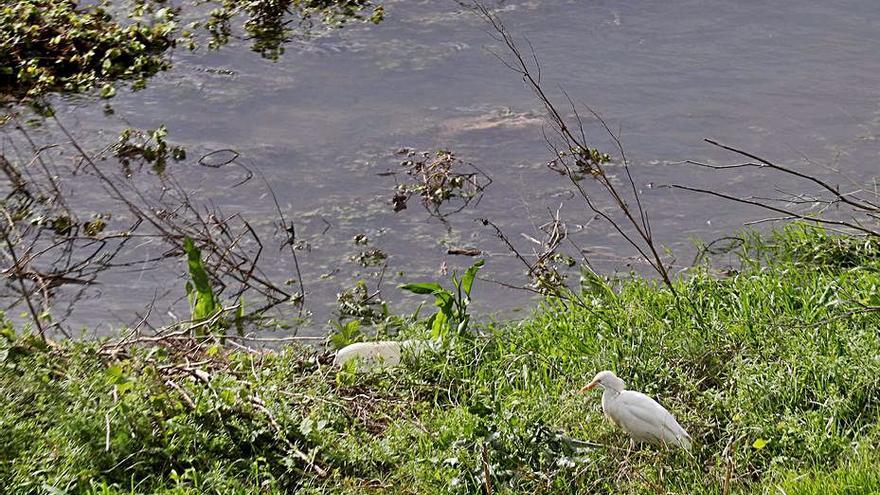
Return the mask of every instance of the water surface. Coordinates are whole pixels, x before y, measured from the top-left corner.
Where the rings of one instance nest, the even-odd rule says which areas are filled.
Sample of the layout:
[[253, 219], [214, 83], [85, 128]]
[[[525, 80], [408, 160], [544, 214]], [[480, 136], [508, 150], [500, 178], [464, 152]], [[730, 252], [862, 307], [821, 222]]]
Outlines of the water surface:
[[[309, 309], [314, 312], [314, 322], [300, 333], [325, 333], [338, 291], [377, 271], [356, 266], [348, 258], [361, 250], [351, 240], [361, 233], [390, 255], [382, 292], [400, 312], [414, 311], [416, 300], [401, 298], [397, 283], [439, 279], [441, 270], [460, 270], [473, 260], [445, 254], [449, 246], [478, 248], [488, 253], [484, 278], [523, 285], [523, 269], [491, 231], [473, 220], [482, 216], [494, 220], [525, 253], [532, 247], [522, 234], [538, 237], [537, 226], [549, 221], [549, 212], [560, 209], [576, 244], [602, 272], [645, 270], [625, 244], [572, 197], [570, 184], [544, 167], [550, 156], [542, 135], [542, 109], [521, 81], [491, 54], [504, 52], [488, 34], [486, 25], [453, 1], [386, 1], [387, 20], [379, 25], [359, 25], [292, 42], [278, 62], [263, 60], [240, 41], [217, 52], [175, 52], [173, 69], [153, 79], [145, 91], [120, 93], [112, 102], [116, 114], [104, 117], [99, 103], [79, 99], [61, 103], [60, 117], [82, 141], [98, 146], [111, 142], [122, 127], [169, 127], [171, 141], [187, 146], [191, 158], [175, 172], [199, 199], [248, 216], [271, 231], [274, 207], [259, 179], [234, 188], [242, 170], [231, 168], [209, 169], [193, 164], [198, 155], [215, 149], [233, 148], [272, 185], [287, 213], [311, 248], [301, 253]], [[659, 186], [676, 183], [746, 195], [771, 194], [792, 184], [751, 170], [719, 173], [679, 164], [686, 159], [723, 163], [738, 159], [701, 142], [704, 137], [715, 138], [837, 182], [866, 182], [880, 171], [876, 138], [880, 124], [880, 9], [874, 0], [832, 1], [609, 1], [521, 0], [500, 2], [499, 15], [515, 34], [529, 38], [540, 60], [544, 80], [557, 98], [560, 88], [602, 114], [622, 140], [658, 240], [674, 253], [676, 270], [691, 263], [693, 239], [711, 240], [769, 215], [756, 210]], [[395, 149], [450, 149], [490, 174], [494, 181], [479, 204], [440, 223], [412, 200], [409, 209], [395, 213], [389, 204], [395, 179], [379, 174], [399, 167]], [[156, 270], [103, 276], [69, 320], [102, 332], [132, 320], [158, 289], [166, 302], [178, 300], [173, 315], [181, 317], [184, 263], [170, 262]], [[531, 306], [533, 296], [483, 280], [476, 287], [475, 313], [511, 319], [516, 309]], [[593, 122], [586, 123], [597, 146], [619, 157], [610, 140]], [[282, 280], [292, 275], [290, 260], [280, 254], [270, 270]], [[144, 242], [128, 254], [147, 259], [163, 247]], [[157, 310], [156, 325], [172, 317]]]

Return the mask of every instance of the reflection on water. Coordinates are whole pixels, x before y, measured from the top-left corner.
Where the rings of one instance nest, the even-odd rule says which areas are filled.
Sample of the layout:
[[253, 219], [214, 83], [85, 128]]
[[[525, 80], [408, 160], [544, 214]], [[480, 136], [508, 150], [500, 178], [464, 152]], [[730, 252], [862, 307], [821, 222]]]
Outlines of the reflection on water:
[[[227, 212], [240, 211], [269, 228], [274, 207], [258, 180], [236, 187], [240, 169], [195, 167], [194, 160], [205, 152], [226, 147], [239, 151], [243, 163], [264, 176], [299, 229], [306, 290], [316, 324], [303, 332], [322, 333], [338, 292], [376, 271], [348, 261], [361, 249], [351, 240], [360, 233], [390, 256], [383, 289], [387, 299], [403, 301], [395, 309], [409, 312], [416, 306], [394, 287], [400, 282], [437, 279], [440, 271], [465, 268], [473, 259], [447, 255], [448, 247], [475, 247], [489, 254], [484, 276], [521, 285], [524, 272], [492, 232], [473, 220], [478, 217], [493, 218], [526, 253], [532, 248], [522, 234], [538, 237], [537, 229], [559, 206], [578, 247], [602, 270], [643, 269], [609, 228], [596, 221], [572, 195], [564, 179], [548, 171], [540, 108], [519, 80], [490, 53], [501, 50], [488, 35], [485, 25], [452, 1], [386, 1], [386, 21], [379, 25], [359, 25], [291, 43], [277, 63], [259, 58], [242, 42], [217, 52], [175, 53], [173, 70], [154, 79], [145, 91], [121, 94], [112, 101], [116, 114], [105, 118], [100, 104], [79, 100], [60, 105], [60, 117], [85, 143], [106, 144], [125, 125], [152, 129], [165, 122], [171, 140], [187, 147], [191, 162], [179, 172], [199, 198], [221, 204]], [[548, 87], [562, 86], [575, 99], [599, 111], [620, 134], [657, 235], [684, 266], [691, 257], [691, 239], [710, 239], [740, 227], [744, 220], [761, 218], [761, 212], [657, 186], [672, 183], [723, 189], [734, 194], [757, 194], [788, 185], [771, 183], [751, 171], [723, 175], [674, 164], [683, 159], [724, 162], [733, 159], [700, 142], [705, 137], [717, 138], [815, 173], [833, 176], [832, 168], [862, 181], [878, 173], [877, 131], [880, 126], [880, 56], [880, 14], [874, 1], [774, 1], [675, 0], [668, 2], [535, 0], [502, 2], [500, 15], [514, 32], [528, 37], [538, 54]], [[395, 213], [389, 203], [395, 180], [381, 173], [400, 167], [395, 149], [448, 149], [490, 174], [494, 181], [476, 209], [466, 209], [443, 223], [416, 207]], [[183, 289], [182, 262], [155, 271], [104, 277], [71, 320], [101, 329], [131, 321], [158, 287]], [[512, 317], [511, 309], [530, 305], [530, 295], [484, 281], [476, 287], [474, 312]], [[598, 148], [613, 151], [612, 142], [594, 126], [589, 126]], [[144, 242], [133, 255], [149, 258], [162, 248]], [[275, 269], [282, 278], [292, 267], [281, 257]]]

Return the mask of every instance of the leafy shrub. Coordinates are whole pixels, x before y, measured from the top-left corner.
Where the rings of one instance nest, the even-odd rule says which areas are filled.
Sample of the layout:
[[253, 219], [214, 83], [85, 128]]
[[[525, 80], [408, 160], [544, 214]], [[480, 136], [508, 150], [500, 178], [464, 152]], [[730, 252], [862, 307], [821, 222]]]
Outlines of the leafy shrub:
[[155, 12], [149, 22], [134, 21], [124, 24], [117, 21], [102, 7], [79, 7], [76, 2], [64, 0], [22, 0], [4, 2], [0, 8], [0, 83], [0, 93], [16, 98], [34, 98], [49, 92], [58, 91], [75, 93], [89, 91], [103, 85], [100, 96], [109, 97], [116, 93], [111, 82], [118, 79], [133, 80], [135, 88], [144, 86], [147, 78], [170, 66], [163, 53], [174, 45], [175, 13], [174, 9], [164, 8]]

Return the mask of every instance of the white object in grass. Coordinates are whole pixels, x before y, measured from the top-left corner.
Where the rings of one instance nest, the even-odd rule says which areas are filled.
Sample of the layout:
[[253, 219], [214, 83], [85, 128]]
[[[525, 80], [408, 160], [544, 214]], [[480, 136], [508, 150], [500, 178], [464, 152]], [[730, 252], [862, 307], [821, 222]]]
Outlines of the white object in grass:
[[634, 442], [644, 442], [664, 446], [674, 446], [689, 450], [691, 446], [691, 438], [670, 412], [653, 399], [639, 392], [626, 390], [624, 382], [611, 371], [603, 371], [598, 373], [592, 381], [579, 391], [583, 393], [598, 386], [603, 388], [602, 407], [605, 415], [629, 434]]
[[360, 342], [348, 345], [337, 351], [333, 363], [336, 367], [354, 359], [359, 359], [358, 371], [363, 371], [398, 366], [402, 360], [402, 356], [408, 353], [413, 356], [417, 356], [431, 347], [431, 342], [427, 340], [406, 340], [402, 341], [388, 341]]

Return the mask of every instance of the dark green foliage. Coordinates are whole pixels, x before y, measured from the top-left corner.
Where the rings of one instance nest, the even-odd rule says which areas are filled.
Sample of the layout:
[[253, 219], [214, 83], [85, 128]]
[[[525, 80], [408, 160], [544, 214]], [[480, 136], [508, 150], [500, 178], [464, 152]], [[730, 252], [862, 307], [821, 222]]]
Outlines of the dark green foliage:
[[346, 319], [352, 318], [357, 320], [364, 324], [370, 325], [377, 324], [386, 320], [390, 316], [387, 304], [379, 296], [379, 291], [371, 292], [368, 288], [365, 280], [358, 280], [353, 287], [344, 290], [337, 294], [337, 309], [339, 323]]
[[136, 87], [142, 86], [148, 77], [169, 66], [163, 52], [174, 45], [175, 11], [167, 8], [155, 12], [150, 22], [132, 22], [120, 23], [103, 8], [80, 6], [76, 1], [62, 0], [4, 0], [0, 6], [0, 92], [14, 99], [38, 97], [48, 92], [59, 91], [75, 93], [89, 91], [103, 85], [100, 96], [109, 97], [116, 93], [111, 82], [118, 79], [134, 80]]
[[434, 338], [444, 338], [452, 331], [457, 335], [462, 336], [466, 334], [471, 316], [467, 310], [471, 299], [471, 291], [478, 271], [484, 264], [485, 260], [479, 260], [467, 269], [460, 281], [454, 272], [451, 278], [455, 291], [450, 291], [435, 283], [415, 283], [400, 285], [401, 289], [417, 294], [434, 296], [439, 311], [430, 317], [426, 323]]
[[348, 345], [364, 340], [365, 336], [361, 329], [361, 320], [356, 319], [343, 323], [337, 321], [335, 327], [336, 331], [329, 336], [328, 343], [332, 349], [340, 349]]
[[[48, 113], [51, 109], [43, 106], [39, 97], [52, 92], [75, 93], [97, 91], [101, 98], [110, 98], [116, 94], [115, 81], [124, 80], [133, 81], [132, 88], [137, 89], [144, 87], [148, 78], [171, 66], [166, 52], [181, 40], [193, 50], [199, 46], [197, 30], [204, 27], [209, 36], [208, 45], [215, 48], [228, 43], [236, 24], [240, 22], [254, 49], [266, 58], [277, 59], [297, 29], [308, 29], [314, 18], [324, 24], [338, 26], [353, 18], [378, 23], [383, 19], [383, 8], [369, 0], [208, 0], [204, 2], [186, 2], [171, 7], [163, 0], [146, 0], [85, 2], [74, 0], [0, 0], [0, 103], [28, 101]], [[177, 22], [178, 18], [195, 19], [182, 29]]]
[[366, 19], [374, 23], [382, 22], [384, 11], [381, 5], [376, 5], [370, 0], [257, 0], [251, 1], [227, 0], [206, 2], [214, 7], [204, 25], [211, 36], [209, 46], [215, 48], [227, 44], [233, 32], [231, 21], [239, 17], [245, 17], [243, 25], [244, 30], [252, 41], [252, 49], [268, 59], [276, 60], [284, 51], [283, 44], [290, 40], [298, 27], [308, 27], [316, 17], [322, 24], [340, 26], [352, 19]]
[[132, 128], [127, 128], [120, 132], [120, 136], [113, 148], [113, 154], [124, 168], [127, 176], [132, 174], [131, 166], [133, 162], [140, 165], [148, 164], [158, 174], [164, 173], [169, 159], [176, 161], [185, 160], [186, 154], [185, 149], [179, 146], [170, 146], [165, 139], [168, 133], [166, 125], [160, 125], [157, 129], [144, 131]]

